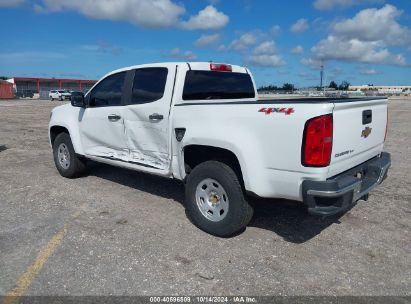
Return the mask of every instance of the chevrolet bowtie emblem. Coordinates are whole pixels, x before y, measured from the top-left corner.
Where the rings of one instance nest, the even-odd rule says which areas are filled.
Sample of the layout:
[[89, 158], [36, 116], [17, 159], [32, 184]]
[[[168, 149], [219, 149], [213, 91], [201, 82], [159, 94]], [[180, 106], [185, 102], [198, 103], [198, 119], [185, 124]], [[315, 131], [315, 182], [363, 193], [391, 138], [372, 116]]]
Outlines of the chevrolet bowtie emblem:
[[366, 127], [363, 131], [362, 129], [361, 137], [367, 138], [371, 133], [372, 132], [372, 128]]

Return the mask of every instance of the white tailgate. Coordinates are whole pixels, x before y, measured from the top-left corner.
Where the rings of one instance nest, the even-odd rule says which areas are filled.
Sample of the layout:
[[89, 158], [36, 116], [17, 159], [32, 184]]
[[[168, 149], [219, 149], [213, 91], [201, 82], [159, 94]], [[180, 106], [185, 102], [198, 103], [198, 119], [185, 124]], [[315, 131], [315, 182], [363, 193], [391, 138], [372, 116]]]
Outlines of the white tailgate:
[[[337, 102], [334, 104], [333, 117], [333, 145], [331, 162], [328, 176], [330, 177], [340, 173], [358, 165], [376, 156], [382, 152], [385, 135], [387, 119], [387, 99], [374, 99], [365, 101], [361, 100], [357, 101]], [[372, 110], [372, 121], [363, 125], [363, 113], [368, 110]]]

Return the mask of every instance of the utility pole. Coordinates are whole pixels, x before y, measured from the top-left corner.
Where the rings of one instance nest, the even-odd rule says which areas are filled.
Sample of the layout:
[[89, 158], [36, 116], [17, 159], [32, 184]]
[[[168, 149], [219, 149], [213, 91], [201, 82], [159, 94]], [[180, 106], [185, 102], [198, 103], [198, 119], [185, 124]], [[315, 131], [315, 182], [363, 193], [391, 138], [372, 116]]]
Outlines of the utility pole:
[[321, 63], [320, 78], [320, 90], [322, 90], [323, 86], [324, 69], [324, 67], [323, 63]]

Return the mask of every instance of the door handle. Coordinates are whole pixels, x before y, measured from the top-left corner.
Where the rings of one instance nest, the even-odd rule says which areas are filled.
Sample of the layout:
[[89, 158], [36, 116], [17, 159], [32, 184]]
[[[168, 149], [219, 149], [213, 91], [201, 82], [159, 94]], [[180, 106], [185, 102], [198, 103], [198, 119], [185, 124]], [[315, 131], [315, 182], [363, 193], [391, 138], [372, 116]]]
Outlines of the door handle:
[[163, 119], [164, 117], [163, 115], [156, 113], [152, 113], [154, 114], [149, 115], [149, 119], [152, 121], [159, 121]]
[[111, 122], [115, 122], [121, 119], [121, 116], [120, 116], [116, 114], [111, 114], [109, 115], [108, 116], [108, 120]]

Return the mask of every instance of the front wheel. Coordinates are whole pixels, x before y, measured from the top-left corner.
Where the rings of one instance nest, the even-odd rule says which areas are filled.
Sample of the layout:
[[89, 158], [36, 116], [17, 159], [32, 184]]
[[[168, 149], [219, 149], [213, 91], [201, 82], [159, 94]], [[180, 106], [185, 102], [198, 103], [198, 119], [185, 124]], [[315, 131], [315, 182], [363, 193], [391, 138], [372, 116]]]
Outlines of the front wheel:
[[86, 167], [85, 161], [76, 155], [70, 138], [69, 134], [65, 133], [59, 133], [53, 143], [53, 153], [55, 165], [60, 174], [64, 177], [69, 178], [74, 178], [79, 176], [85, 171]]
[[195, 167], [189, 175], [187, 180], [186, 189], [186, 205], [188, 216], [195, 225], [204, 231], [213, 235], [224, 237], [228, 237], [243, 231], [251, 219], [253, 214], [253, 209], [246, 200], [240, 181], [233, 169], [224, 163], [216, 161], [207, 161]]

